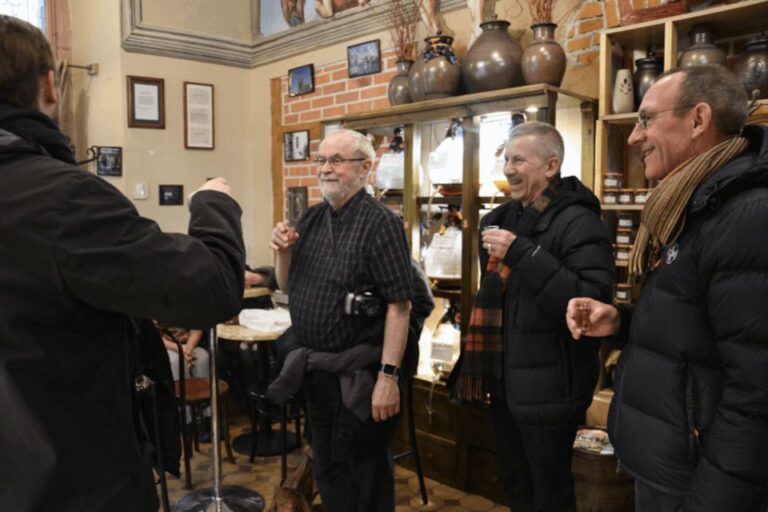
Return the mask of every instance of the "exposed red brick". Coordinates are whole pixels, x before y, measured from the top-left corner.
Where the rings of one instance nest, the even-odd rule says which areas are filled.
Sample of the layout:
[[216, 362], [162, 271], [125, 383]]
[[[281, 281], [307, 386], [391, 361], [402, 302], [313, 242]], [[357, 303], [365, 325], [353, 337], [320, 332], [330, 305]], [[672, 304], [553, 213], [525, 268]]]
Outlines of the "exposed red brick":
[[631, 0], [631, 4], [633, 9], [638, 10], [636, 9], [641, 9], [646, 7], [646, 3], [645, 0]]
[[347, 69], [341, 69], [343, 70], [335, 71], [333, 72], [332, 77], [333, 81], [342, 80], [342, 79], [346, 79], [348, 78], [348, 74]]
[[369, 100], [365, 101], [360, 101], [362, 102], [352, 104], [348, 106], [348, 113], [358, 113], [371, 111], [373, 105], [372, 101]]
[[326, 95], [344, 91], [346, 90], [346, 82], [338, 82], [334, 83], [322, 87], [322, 95]]
[[300, 117], [301, 122], [306, 122], [310, 121], [319, 120], [321, 117], [321, 111], [319, 110], [313, 110], [315, 111], [310, 111], [302, 113]]
[[324, 72], [328, 72], [345, 68], [346, 67], [346, 63], [336, 63], [338, 64], [329, 65], [322, 68], [323, 73]]
[[315, 76], [315, 86], [322, 85], [330, 82], [331, 80], [331, 74], [329, 73], [322, 73]]
[[648, 7], [655, 7], [667, 3], [660, 0], [649, 0], [647, 1]]
[[304, 100], [306, 101], [296, 102], [291, 104], [291, 112], [295, 113], [298, 112], [304, 111], [309, 109], [312, 108], [312, 101], [308, 100]]
[[572, 39], [566, 42], [566, 47], [567, 51], [572, 52], [581, 50], [585, 49], [589, 47], [591, 43], [591, 37], [587, 36], [588, 37], [581, 37]]
[[335, 100], [336, 104], [348, 103], [358, 101], [359, 97], [359, 91], [354, 91], [335, 95]]
[[286, 188], [290, 187], [294, 187], [301, 186], [301, 180], [297, 178], [294, 178], [284, 177], [284, 184]]
[[591, 51], [587, 52], [578, 55], [576, 59], [579, 64], [587, 65], [591, 65], [598, 60], [599, 52], [595, 51]]
[[593, 32], [600, 29], [604, 28], [604, 21], [601, 17], [597, 19], [595, 19], [582, 22], [579, 27], [579, 33], [584, 34]]
[[352, 90], [351, 89], [367, 87], [371, 85], [373, 80], [371, 76], [367, 76], [363, 77], [350, 80], [348, 85], [348, 89]]
[[297, 123], [299, 119], [299, 115], [297, 114], [289, 114], [284, 117], [284, 124], [292, 124]]
[[397, 71], [387, 71], [389, 72], [384, 72], [376, 75], [374, 79], [374, 84], [381, 84], [385, 83], [388, 84], [395, 75]]
[[319, 98], [312, 101], [312, 108], [315, 108], [328, 106], [333, 105], [334, 101], [332, 96], [324, 96]]
[[299, 181], [300, 185], [298, 186], [306, 186], [317, 185], [317, 178], [313, 177], [308, 177], [310, 178], [301, 178]]
[[345, 114], [346, 110], [345, 106], [339, 106], [337, 107], [327, 108], [322, 111], [323, 118], [332, 118], [341, 116]]
[[361, 93], [361, 99], [366, 99], [379, 97], [388, 95], [387, 94], [388, 85], [380, 85], [372, 88], [364, 89]]
[[373, 110], [376, 111], [388, 108], [391, 106], [388, 98], [384, 98], [380, 99], [374, 100], [373, 106]]
[[581, 20], [596, 17], [601, 15], [602, 11], [601, 7], [599, 3], [592, 1], [584, 4], [581, 8], [577, 17], [577, 19]]
[[617, 0], [606, 0], [605, 11], [605, 15], [607, 27], [611, 28], [619, 26], [620, 21], [619, 16], [618, 5]]

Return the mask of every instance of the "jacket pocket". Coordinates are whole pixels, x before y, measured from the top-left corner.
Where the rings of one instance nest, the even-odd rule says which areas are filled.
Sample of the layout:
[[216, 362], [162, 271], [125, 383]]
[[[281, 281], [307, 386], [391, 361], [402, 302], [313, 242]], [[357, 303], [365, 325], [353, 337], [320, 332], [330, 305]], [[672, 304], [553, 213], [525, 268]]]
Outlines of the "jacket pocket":
[[694, 375], [686, 365], [685, 370], [685, 405], [686, 419], [688, 434], [688, 446], [691, 459], [694, 464], [698, 464], [698, 457], [700, 445], [700, 433], [696, 425], [696, 388]]

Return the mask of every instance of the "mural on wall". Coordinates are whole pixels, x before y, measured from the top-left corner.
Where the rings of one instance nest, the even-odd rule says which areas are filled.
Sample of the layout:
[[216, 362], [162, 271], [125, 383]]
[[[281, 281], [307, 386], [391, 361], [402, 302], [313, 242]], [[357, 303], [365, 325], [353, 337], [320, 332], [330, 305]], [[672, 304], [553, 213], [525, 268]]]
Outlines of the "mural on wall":
[[281, 0], [281, 6], [283, 18], [290, 27], [296, 26], [304, 23], [304, 10], [305, 0]]
[[326, 19], [331, 18], [336, 14], [352, 8], [369, 5], [371, 0], [316, 0], [307, 2], [306, 0], [280, 0], [279, 4], [273, 1], [261, 3], [260, 22], [260, 31], [263, 36], [270, 36], [320, 18]]
[[315, 0], [315, 9], [319, 16], [325, 18], [330, 18], [336, 13], [341, 12], [347, 9], [354, 7], [367, 5], [371, 0]]

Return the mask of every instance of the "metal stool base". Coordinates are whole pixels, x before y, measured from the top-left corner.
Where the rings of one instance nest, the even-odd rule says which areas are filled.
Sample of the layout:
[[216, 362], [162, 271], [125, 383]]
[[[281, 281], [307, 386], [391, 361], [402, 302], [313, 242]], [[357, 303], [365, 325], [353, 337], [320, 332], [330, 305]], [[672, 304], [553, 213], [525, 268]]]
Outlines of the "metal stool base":
[[202, 489], [194, 492], [180, 499], [174, 508], [174, 512], [260, 512], [264, 510], [265, 504], [264, 498], [256, 492], [241, 486], [222, 486], [220, 493], [220, 503], [216, 502], [213, 488]]

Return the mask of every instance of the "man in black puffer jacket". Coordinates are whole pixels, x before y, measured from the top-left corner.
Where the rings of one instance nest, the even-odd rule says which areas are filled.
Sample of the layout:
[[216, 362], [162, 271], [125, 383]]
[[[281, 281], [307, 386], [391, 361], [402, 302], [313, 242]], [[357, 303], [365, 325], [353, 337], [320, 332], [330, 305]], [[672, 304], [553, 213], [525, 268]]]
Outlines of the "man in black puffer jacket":
[[755, 125], [742, 128], [748, 113], [747, 99], [740, 85], [726, 69], [711, 66], [668, 71], [648, 90], [642, 102], [638, 121], [628, 143], [639, 146], [648, 179], [663, 179], [646, 203], [629, 270], [644, 279], [641, 295], [631, 311], [591, 301], [590, 327], [580, 332], [573, 315], [575, 300], [569, 306], [567, 321], [575, 337], [618, 334], [619, 341], [629, 339], [616, 372], [614, 397], [609, 417], [609, 432], [623, 468], [636, 479], [636, 512], [765, 512], [768, 502], [768, 250], [768, 128]]
[[190, 200], [189, 235], [163, 233], [154, 221], [141, 217], [128, 199], [106, 181], [77, 167], [73, 153], [56, 123], [60, 97], [51, 49], [40, 30], [16, 18], [0, 16], [0, 510], [18, 512], [145, 512], [157, 509], [158, 502], [148, 448], [135, 428], [138, 421], [132, 364], [137, 330], [131, 316], [158, 319], [176, 325], [204, 328], [231, 317], [241, 308], [244, 274], [244, 252], [240, 221], [241, 211], [224, 179], [209, 180]]
[[[505, 174], [510, 184], [512, 200], [491, 211], [481, 221], [480, 259], [484, 277], [481, 294], [489, 271], [489, 258], [499, 260], [509, 271], [503, 298], [501, 361], [503, 385], [492, 391], [492, 418], [499, 463], [500, 480], [514, 511], [575, 511], [573, 483], [570, 471], [572, 447], [577, 426], [582, 423], [591, 400], [598, 373], [597, 341], [575, 344], [562, 317], [570, 298], [584, 294], [605, 301], [611, 298], [615, 272], [609, 235], [600, 218], [600, 206], [595, 196], [574, 177], [560, 178], [564, 150], [562, 136], [549, 124], [532, 122], [520, 125], [513, 129], [506, 147]], [[467, 353], [462, 368], [472, 361]]]

